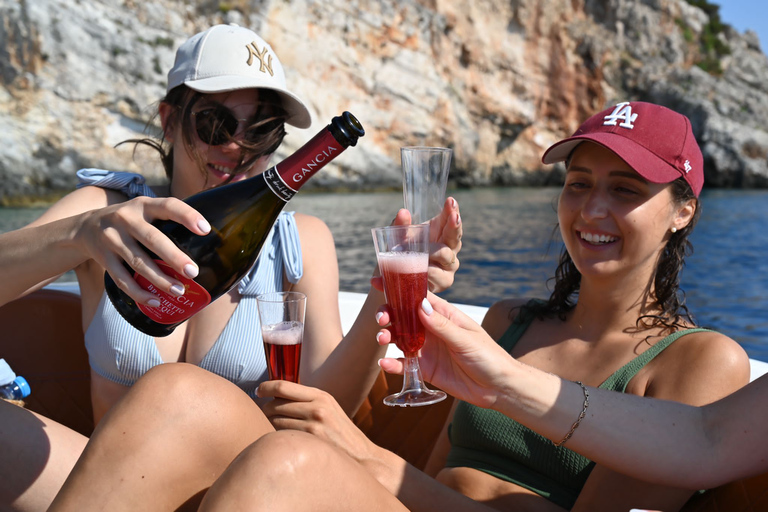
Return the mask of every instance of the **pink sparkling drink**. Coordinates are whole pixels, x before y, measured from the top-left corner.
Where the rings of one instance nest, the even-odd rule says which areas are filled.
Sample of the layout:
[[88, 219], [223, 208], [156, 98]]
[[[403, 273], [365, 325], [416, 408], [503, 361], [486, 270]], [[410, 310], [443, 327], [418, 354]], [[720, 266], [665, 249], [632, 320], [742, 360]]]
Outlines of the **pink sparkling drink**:
[[387, 396], [382, 400], [385, 405], [407, 407], [429, 405], [445, 399], [448, 395], [440, 390], [430, 390], [424, 381], [419, 368], [419, 353], [425, 341], [426, 331], [420, 320], [418, 311], [427, 294], [428, 284], [429, 252], [429, 223], [413, 225], [397, 225], [373, 228], [372, 233], [390, 316], [390, 324], [388, 329], [392, 336], [392, 340], [404, 355], [403, 386], [400, 392]]
[[303, 331], [303, 323], [294, 321], [285, 321], [275, 324], [264, 326], [262, 331], [265, 353], [270, 380], [285, 380], [299, 383], [299, 372]]
[[428, 254], [406, 251], [404, 252], [391, 252], [379, 254], [379, 264], [383, 279], [386, 299], [390, 309], [391, 321], [390, 331], [397, 347], [403, 352], [406, 357], [417, 357], [425, 339], [425, 329], [418, 317], [418, 311], [427, 292], [428, 274]]

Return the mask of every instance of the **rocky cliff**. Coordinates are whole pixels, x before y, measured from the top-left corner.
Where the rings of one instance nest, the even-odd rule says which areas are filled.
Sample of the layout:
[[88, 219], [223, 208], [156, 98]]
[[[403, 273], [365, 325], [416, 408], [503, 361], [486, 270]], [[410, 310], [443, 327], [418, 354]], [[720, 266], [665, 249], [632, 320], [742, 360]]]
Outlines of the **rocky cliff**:
[[573, 131], [584, 118], [608, 105], [628, 98], [662, 103], [689, 116], [706, 158], [708, 186], [768, 187], [768, 61], [754, 33], [741, 34], [719, 23], [716, 10], [695, 7], [684, 0], [293, 0], [0, 0], [0, 205], [54, 196], [74, 187], [74, 171], [85, 166], [138, 171], [157, 181], [162, 175], [153, 153], [114, 144], [143, 132], [163, 91], [175, 48], [190, 35], [214, 23], [232, 22], [253, 28], [270, 43], [283, 61], [289, 82], [310, 104], [314, 125], [306, 130], [292, 129], [275, 159], [279, 160], [308, 139], [333, 116], [347, 109], [358, 115], [368, 133], [361, 143], [313, 180], [313, 186], [356, 189], [398, 186], [400, 145], [437, 145], [455, 148], [451, 178], [463, 185], [535, 185], [559, 183], [563, 169], [540, 165], [540, 155], [549, 144]]

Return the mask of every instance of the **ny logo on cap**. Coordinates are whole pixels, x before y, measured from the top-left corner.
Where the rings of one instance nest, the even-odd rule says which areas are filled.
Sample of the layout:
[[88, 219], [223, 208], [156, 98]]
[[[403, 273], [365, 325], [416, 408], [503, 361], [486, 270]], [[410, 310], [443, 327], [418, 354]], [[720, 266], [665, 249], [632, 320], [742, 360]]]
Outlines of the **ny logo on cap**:
[[[260, 63], [259, 72], [268, 72], [270, 76], [274, 76], [272, 68], [272, 58], [271, 54], [267, 54], [269, 48], [266, 46], [260, 51], [254, 42], [252, 42], [246, 46], [249, 53], [247, 64], [250, 67], [253, 63], [254, 57], [258, 59]], [[265, 62], [265, 56], [269, 59]]]
[[632, 108], [629, 102], [623, 102], [616, 105], [612, 113], [604, 117], [605, 121], [602, 125], [611, 126], [617, 126], [617, 121], [621, 120], [623, 121], [618, 125], [625, 128], [633, 129], [635, 124], [631, 124], [637, 119], [638, 114], [632, 112]]

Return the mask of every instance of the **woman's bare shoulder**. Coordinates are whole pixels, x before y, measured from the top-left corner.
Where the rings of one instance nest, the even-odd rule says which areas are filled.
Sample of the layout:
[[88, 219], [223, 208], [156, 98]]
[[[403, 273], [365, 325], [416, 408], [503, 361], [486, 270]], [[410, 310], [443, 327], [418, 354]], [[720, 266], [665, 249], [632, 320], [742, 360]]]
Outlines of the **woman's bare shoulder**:
[[703, 331], [686, 334], [678, 339], [658, 356], [652, 367], [651, 384], [652, 396], [701, 405], [712, 402], [729, 394], [748, 383], [750, 372], [749, 358], [745, 350], [736, 341], [724, 334], [714, 331]]
[[490, 306], [483, 320], [482, 325], [486, 332], [495, 339], [498, 339], [509, 327], [519, 313], [521, 307], [525, 305], [531, 299], [516, 298], [500, 300]]
[[[320, 219], [314, 216], [296, 213], [295, 218], [301, 246], [304, 274], [300, 282], [301, 286], [306, 287], [314, 286], [329, 290], [338, 290], [338, 261], [332, 233], [325, 223]], [[307, 293], [307, 289], [301, 290]], [[330, 283], [334, 283], [331, 287]]]
[[318, 217], [301, 213], [295, 213], [294, 216], [297, 226], [300, 232], [313, 232], [326, 233], [330, 235], [330, 230], [325, 222]]
[[309, 248], [313, 247], [334, 246], [333, 235], [325, 222], [321, 219], [311, 215], [296, 213], [294, 216], [303, 248], [305, 246]]
[[696, 365], [700, 364], [709, 365], [727, 370], [737, 370], [741, 367], [749, 369], [749, 358], [743, 347], [733, 339], [722, 333], [715, 331], [708, 330], [686, 334], [678, 339], [668, 350], [671, 356], [684, 362], [689, 365]]

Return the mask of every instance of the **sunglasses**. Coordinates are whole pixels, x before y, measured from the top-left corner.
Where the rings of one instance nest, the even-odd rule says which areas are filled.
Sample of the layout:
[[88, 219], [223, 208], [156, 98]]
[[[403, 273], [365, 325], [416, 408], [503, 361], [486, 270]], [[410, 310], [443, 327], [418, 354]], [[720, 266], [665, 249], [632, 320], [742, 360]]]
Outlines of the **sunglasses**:
[[282, 121], [278, 118], [268, 122], [261, 122], [268, 117], [263, 115], [248, 119], [239, 119], [228, 108], [221, 106], [213, 106], [190, 113], [194, 120], [195, 132], [201, 141], [212, 146], [222, 145], [232, 141], [242, 121], [247, 127], [242, 137], [246, 143], [254, 143], [280, 125]]

